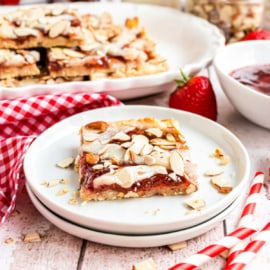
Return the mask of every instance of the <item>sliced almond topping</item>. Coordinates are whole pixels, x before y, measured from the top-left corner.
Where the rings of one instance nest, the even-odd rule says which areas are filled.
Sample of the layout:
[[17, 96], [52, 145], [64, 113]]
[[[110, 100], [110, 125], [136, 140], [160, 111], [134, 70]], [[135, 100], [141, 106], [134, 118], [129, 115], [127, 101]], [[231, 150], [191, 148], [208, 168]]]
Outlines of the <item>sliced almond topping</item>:
[[148, 259], [143, 261], [135, 264], [133, 265], [132, 270], [157, 270], [157, 267], [153, 259], [151, 258]]
[[99, 155], [91, 153], [86, 153], [85, 158], [86, 158], [86, 162], [92, 165], [98, 163], [99, 159]]
[[73, 157], [69, 157], [67, 158], [66, 158], [57, 163], [56, 165], [61, 168], [67, 168], [71, 166], [72, 165], [73, 165], [75, 159]]
[[177, 179], [177, 174], [173, 172], [174, 173], [170, 173], [169, 176], [170, 177], [175, 181], [177, 181], [178, 177]]
[[137, 154], [131, 150], [129, 152], [130, 159], [132, 162], [136, 162], [137, 158]]
[[180, 250], [186, 247], [187, 247], [187, 241], [181, 241], [183, 242], [172, 243], [174, 244], [169, 244], [168, 247], [170, 250], [175, 251]]
[[109, 124], [107, 122], [103, 121], [95, 121], [97, 122], [92, 122], [88, 124], [85, 126], [87, 129], [91, 129], [98, 130], [102, 132], [106, 131], [109, 126]]
[[195, 199], [193, 200], [192, 200], [185, 202], [186, 205], [191, 208], [195, 210], [200, 210], [206, 206], [206, 202], [204, 200], [200, 199]]
[[146, 155], [144, 158], [144, 160], [145, 164], [150, 166], [155, 164], [156, 163], [156, 159], [150, 155]]
[[165, 146], [163, 145], [168, 146], [174, 146], [176, 145], [175, 142], [173, 142], [163, 139], [159, 138], [155, 138], [151, 140], [150, 143], [154, 145]]
[[68, 49], [64, 48], [66, 49], [63, 49], [63, 53], [72, 58], [82, 58], [86, 56], [84, 54], [74, 50]]
[[34, 36], [38, 36], [38, 32], [39, 33], [37, 30], [29, 28], [16, 28], [13, 30], [16, 36], [19, 37]]
[[153, 149], [153, 146], [150, 144], [145, 144], [142, 149], [140, 153], [140, 154], [144, 156], [145, 155], [147, 155], [151, 153]]
[[65, 20], [61, 20], [63, 21], [59, 21], [53, 24], [50, 29], [48, 34], [50, 38], [55, 38], [62, 34], [66, 31], [66, 29], [70, 27], [70, 22]]
[[150, 135], [154, 135], [156, 137], [162, 137], [163, 133], [161, 129], [157, 128], [149, 128], [145, 130], [147, 134], [148, 132]]
[[184, 144], [185, 142], [186, 144], [186, 140], [183, 134], [178, 134], [178, 138], [180, 142]]
[[166, 139], [170, 142], [175, 142], [176, 141], [175, 138], [171, 133], [167, 133], [166, 135]]
[[125, 141], [129, 141], [130, 140], [130, 136], [123, 132], [119, 132], [113, 136], [112, 139], [113, 140]]
[[181, 176], [185, 175], [184, 174], [184, 163], [183, 158], [179, 151], [173, 151], [170, 156], [170, 165], [172, 170], [177, 174]]
[[131, 150], [137, 154], [139, 154], [143, 148], [144, 146], [145, 145], [149, 143], [149, 141], [147, 137], [143, 135], [137, 135], [133, 136], [132, 140], [133, 144], [131, 145], [130, 150]]
[[97, 164], [93, 166], [94, 171], [95, 170], [99, 170], [104, 168], [105, 166], [102, 164]]
[[86, 142], [87, 141], [91, 142], [97, 139], [99, 135], [97, 134], [99, 133], [93, 132], [84, 132], [83, 134], [83, 138]]

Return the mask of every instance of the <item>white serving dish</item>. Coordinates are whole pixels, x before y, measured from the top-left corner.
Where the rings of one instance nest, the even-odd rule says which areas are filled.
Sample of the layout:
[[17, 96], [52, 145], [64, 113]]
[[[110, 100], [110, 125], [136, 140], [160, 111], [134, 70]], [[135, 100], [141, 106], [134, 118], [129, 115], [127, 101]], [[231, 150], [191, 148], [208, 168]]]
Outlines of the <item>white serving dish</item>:
[[[173, 90], [175, 86], [174, 80], [180, 76], [180, 68], [189, 73], [197, 73], [203, 68], [210, 64], [215, 55], [217, 49], [224, 45], [224, 38], [216, 27], [204, 20], [173, 8], [139, 4], [123, 3], [82, 3], [71, 3], [70, 5], [76, 8], [82, 13], [94, 13], [99, 14], [106, 11], [111, 13], [115, 22], [122, 24], [126, 18], [137, 16], [140, 18], [141, 25], [144, 26], [148, 34], [157, 44], [157, 49], [168, 61], [170, 68], [168, 72], [164, 72], [159, 74], [119, 79], [102, 79], [97, 81], [81, 82], [72, 82], [50, 85], [32, 85], [15, 88], [0, 88], [0, 99], [4, 99], [16, 97], [26, 97], [34, 95], [68, 92], [104, 92], [113, 96], [119, 99], [130, 99]], [[0, 12], [5, 12], [18, 7], [2, 7]], [[26, 4], [23, 8], [29, 7]]]

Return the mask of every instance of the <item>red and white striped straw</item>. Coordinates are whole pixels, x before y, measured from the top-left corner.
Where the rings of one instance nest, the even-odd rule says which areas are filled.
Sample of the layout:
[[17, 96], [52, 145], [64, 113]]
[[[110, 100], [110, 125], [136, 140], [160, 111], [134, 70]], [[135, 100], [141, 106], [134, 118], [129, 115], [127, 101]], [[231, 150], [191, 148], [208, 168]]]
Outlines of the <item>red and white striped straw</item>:
[[[263, 185], [264, 181], [264, 173], [262, 172], [256, 172], [254, 177], [250, 186], [249, 192], [246, 199], [238, 224], [238, 227], [245, 226], [249, 224], [254, 221], [254, 212], [259, 200], [259, 194]], [[240, 253], [244, 246], [244, 243], [241, 242], [235, 246], [230, 250], [229, 255], [227, 259], [225, 270], [226, 270], [228, 265], [232, 262], [235, 257]]]
[[263, 229], [254, 236], [253, 240], [251, 240], [242, 252], [228, 265], [226, 269], [229, 270], [242, 270], [256, 255], [265, 244], [270, 241], [270, 222], [265, 225]]
[[254, 212], [259, 200], [259, 194], [263, 185], [264, 181], [264, 173], [262, 172], [256, 172], [256, 173], [251, 184], [248, 195], [243, 208], [238, 225], [238, 227], [244, 226], [248, 224], [254, 220]]
[[193, 270], [215, 257], [224, 251], [230, 248], [250, 236], [256, 232], [258, 228], [257, 223], [253, 222], [247, 226], [238, 228], [220, 240], [215, 243], [210, 245], [193, 255], [179, 263], [169, 268], [168, 270]]

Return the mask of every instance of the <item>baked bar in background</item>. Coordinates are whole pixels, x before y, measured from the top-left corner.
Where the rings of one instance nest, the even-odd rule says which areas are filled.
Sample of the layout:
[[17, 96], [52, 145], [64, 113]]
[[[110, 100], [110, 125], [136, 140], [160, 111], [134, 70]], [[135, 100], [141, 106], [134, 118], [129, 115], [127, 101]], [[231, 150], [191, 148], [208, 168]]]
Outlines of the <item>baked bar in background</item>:
[[39, 75], [40, 74], [40, 70], [37, 65], [40, 60], [40, 54], [38, 51], [34, 50], [18, 50], [16, 51], [4, 49], [0, 49], [0, 79], [8, 79], [16, 77], [31, 76]]
[[85, 37], [84, 31], [80, 17], [76, 10], [69, 8], [64, 5], [43, 5], [38, 7], [26, 8], [19, 8], [0, 15], [0, 40], [1, 48], [14, 49], [41, 47], [49, 48], [56, 46], [78, 46], [84, 41]]

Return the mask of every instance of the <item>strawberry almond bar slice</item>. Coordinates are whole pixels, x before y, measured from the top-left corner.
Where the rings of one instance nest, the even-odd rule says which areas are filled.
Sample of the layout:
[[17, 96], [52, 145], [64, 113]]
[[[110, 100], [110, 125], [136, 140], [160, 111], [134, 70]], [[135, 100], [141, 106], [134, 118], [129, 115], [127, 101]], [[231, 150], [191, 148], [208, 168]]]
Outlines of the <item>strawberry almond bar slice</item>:
[[80, 131], [81, 137], [81, 145], [75, 167], [79, 171], [80, 185], [80, 197], [82, 201], [95, 201], [120, 199], [142, 197], [148, 197], [156, 195], [161, 195], [166, 196], [190, 194], [198, 190], [196, 165], [192, 163], [189, 157], [189, 148], [182, 133], [179, 131], [177, 123], [174, 119], [157, 120], [156, 118], [147, 118], [124, 120], [112, 122], [99, 121], [89, 123], [83, 126]]
[[28, 50], [30, 51], [25, 50], [11, 51], [13, 50], [0, 49], [0, 79], [6, 79], [18, 77], [29, 76], [39, 75], [40, 71], [37, 65], [37, 64], [40, 59], [40, 55], [38, 51], [34, 50]]

